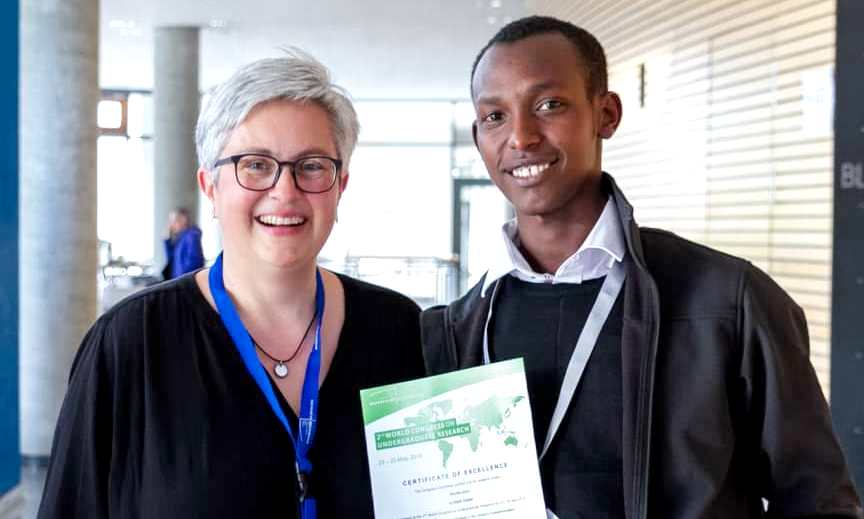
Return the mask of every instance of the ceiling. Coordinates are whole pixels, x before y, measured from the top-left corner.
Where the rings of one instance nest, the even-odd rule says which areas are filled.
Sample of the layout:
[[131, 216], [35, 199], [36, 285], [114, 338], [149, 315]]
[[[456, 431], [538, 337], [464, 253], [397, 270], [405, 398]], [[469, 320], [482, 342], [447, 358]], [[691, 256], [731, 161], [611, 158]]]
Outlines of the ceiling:
[[315, 1], [277, 0], [101, 0], [100, 85], [104, 88], [152, 89], [153, 76], [153, 29], [160, 26], [201, 26], [200, 86], [203, 90], [224, 79], [240, 65], [262, 57], [278, 55], [280, 46], [296, 45], [313, 54], [331, 69], [337, 82], [347, 88], [356, 99], [418, 99], [467, 98], [470, 67], [475, 55], [496, 30], [508, 21], [526, 15], [526, 0], [319, 0]]

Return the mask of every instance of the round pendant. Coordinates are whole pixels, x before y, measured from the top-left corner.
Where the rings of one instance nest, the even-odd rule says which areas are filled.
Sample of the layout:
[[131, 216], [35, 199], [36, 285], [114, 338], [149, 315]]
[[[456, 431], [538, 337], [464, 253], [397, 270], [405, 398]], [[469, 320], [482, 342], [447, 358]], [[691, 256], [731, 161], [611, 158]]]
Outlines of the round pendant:
[[281, 379], [287, 376], [289, 371], [287, 365], [281, 362], [275, 364], [273, 369], [274, 373], [277, 377]]

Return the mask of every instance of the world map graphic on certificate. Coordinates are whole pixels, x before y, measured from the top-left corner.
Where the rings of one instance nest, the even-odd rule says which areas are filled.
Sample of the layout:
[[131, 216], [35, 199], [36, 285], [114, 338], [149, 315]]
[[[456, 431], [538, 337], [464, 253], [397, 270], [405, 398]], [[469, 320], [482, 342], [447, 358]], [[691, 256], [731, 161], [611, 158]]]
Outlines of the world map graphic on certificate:
[[[442, 455], [442, 467], [447, 468], [448, 462], [454, 451], [456, 442], [466, 441], [473, 453], [478, 450], [482, 432], [484, 437], [493, 436], [486, 441], [500, 441], [507, 445], [515, 447], [519, 445], [519, 432], [508, 424], [513, 408], [521, 402], [527, 406], [527, 400], [521, 395], [505, 398], [493, 395], [479, 405], [467, 407], [458, 412], [453, 411], [453, 400], [436, 401], [421, 409], [417, 415], [406, 417], [404, 421], [408, 433], [420, 434], [421, 439], [425, 431], [436, 431], [437, 445]], [[376, 436], [376, 447], [379, 436], [382, 440], [392, 437], [394, 433], [403, 433], [405, 428]]]
[[402, 383], [360, 391], [361, 395], [376, 519], [458, 518], [546, 518], [522, 359], [515, 359]]

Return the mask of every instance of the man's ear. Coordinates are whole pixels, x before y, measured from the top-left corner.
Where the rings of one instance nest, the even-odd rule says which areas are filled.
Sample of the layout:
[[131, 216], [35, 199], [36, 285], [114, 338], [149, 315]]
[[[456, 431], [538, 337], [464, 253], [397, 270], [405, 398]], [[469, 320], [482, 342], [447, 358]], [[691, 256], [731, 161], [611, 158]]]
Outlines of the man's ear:
[[476, 119], [472, 124], [472, 133], [473, 141], [476, 147], [479, 149], [477, 138], [478, 125]]
[[620, 98], [615, 92], [610, 91], [599, 96], [599, 101], [600, 119], [598, 127], [598, 135], [604, 139], [608, 139], [612, 137], [620, 124], [623, 114], [623, 107]]

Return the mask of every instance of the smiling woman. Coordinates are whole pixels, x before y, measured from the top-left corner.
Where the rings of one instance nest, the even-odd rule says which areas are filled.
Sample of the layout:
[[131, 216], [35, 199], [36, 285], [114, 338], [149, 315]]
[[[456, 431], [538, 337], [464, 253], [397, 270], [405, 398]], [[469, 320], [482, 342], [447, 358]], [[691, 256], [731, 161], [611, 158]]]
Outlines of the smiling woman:
[[[199, 170], [199, 181], [204, 192], [211, 201], [223, 232], [223, 246], [232, 253], [225, 255], [226, 266], [238, 262], [238, 271], [259, 276], [261, 269], [306, 268], [301, 278], [311, 280], [315, 276], [309, 273], [334, 224], [337, 205], [348, 180], [348, 173], [339, 155], [327, 112], [320, 105], [284, 99], [278, 99], [261, 103], [250, 111], [243, 123], [232, 132], [223, 149], [222, 158], [214, 162], [214, 168]], [[217, 168], [230, 174], [222, 175], [219, 183], [215, 183]]]
[[403, 295], [318, 268], [316, 260], [333, 227], [337, 208], [348, 181], [350, 160], [357, 138], [358, 126], [354, 109], [343, 91], [331, 83], [325, 67], [296, 49], [284, 57], [253, 62], [215, 89], [199, 119], [196, 135], [200, 165], [197, 175], [200, 187], [211, 201], [223, 235], [224, 249], [211, 269], [201, 270], [140, 293], [115, 306], [92, 327], [79, 350], [58, 424], [40, 517], [299, 517], [373, 517], [358, 390], [420, 376], [424, 372], [419, 348], [418, 307]]

